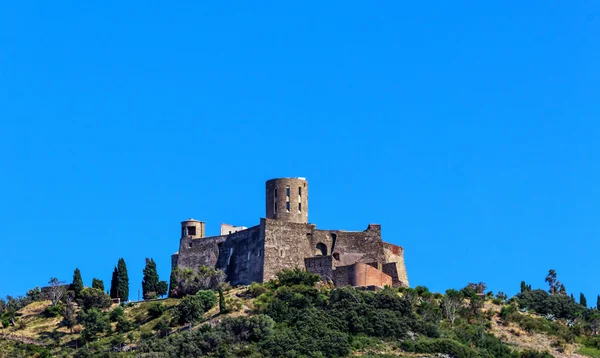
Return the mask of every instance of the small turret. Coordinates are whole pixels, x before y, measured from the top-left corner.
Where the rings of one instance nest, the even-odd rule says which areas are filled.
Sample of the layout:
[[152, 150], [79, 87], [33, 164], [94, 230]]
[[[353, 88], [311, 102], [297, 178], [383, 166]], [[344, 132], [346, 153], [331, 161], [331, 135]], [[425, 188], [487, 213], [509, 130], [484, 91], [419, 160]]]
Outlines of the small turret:
[[193, 239], [201, 238], [205, 238], [205, 223], [191, 218], [181, 222], [181, 238], [189, 237]]

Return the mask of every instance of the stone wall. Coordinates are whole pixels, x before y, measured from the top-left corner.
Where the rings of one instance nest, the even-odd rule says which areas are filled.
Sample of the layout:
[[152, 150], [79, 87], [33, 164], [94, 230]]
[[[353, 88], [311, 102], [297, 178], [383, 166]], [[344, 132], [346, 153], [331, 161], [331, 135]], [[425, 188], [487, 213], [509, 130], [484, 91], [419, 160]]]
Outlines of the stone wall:
[[283, 269], [304, 268], [304, 259], [315, 256], [308, 237], [312, 234], [315, 225], [287, 222], [278, 220], [266, 219], [261, 219], [261, 226], [264, 226], [264, 274], [263, 279], [266, 281], [276, 278], [276, 274]]
[[223, 270], [227, 275], [227, 280], [233, 285], [249, 284], [253, 282], [263, 282], [264, 253], [264, 238], [262, 226], [255, 226], [245, 230], [239, 231], [226, 236], [226, 239], [219, 244], [219, 255], [216, 267]]
[[202, 238], [197, 238], [185, 237], [181, 238], [177, 262], [177, 266], [183, 268], [191, 268], [196, 269], [197, 267], [202, 265], [212, 267], [216, 266], [219, 255], [219, 244], [227, 238], [223, 236], [214, 236], [216, 237]]
[[383, 242], [381, 238], [381, 227], [372, 223], [365, 231], [353, 232], [334, 230], [317, 230], [315, 225], [268, 219], [261, 219], [260, 225], [230, 234], [200, 239], [189, 237], [183, 237], [180, 242], [179, 252], [172, 256], [172, 266], [195, 268], [204, 265], [222, 269], [227, 275], [227, 279], [232, 285], [249, 284], [253, 282], [263, 282], [276, 278], [277, 273], [284, 269], [303, 268], [319, 274], [324, 278], [332, 278], [337, 285], [353, 284], [349, 267], [355, 263], [366, 264], [386, 277], [376, 273], [368, 274], [365, 282], [380, 286], [376, 281], [383, 282], [390, 278], [393, 286], [409, 286], [402, 247]]
[[334, 266], [345, 266], [353, 264], [356, 262], [384, 262], [385, 259], [380, 231], [380, 226], [371, 224], [365, 231], [354, 232], [335, 230], [315, 230], [312, 236], [313, 241], [311, 245], [314, 249], [317, 243], [321, 242], [327, 245], [328, 253], [340, 258], [334, 261]]
[[306, 271], [319, 275], [324, 280], [329, 280], [334, 281], [333, 264], [332, 260], [333, 260], [332, 256], [318, 256], [320, 257], [305, 258], [304, 260]]
[[[397, 274], [397, 281], [394, 282], [394, 286], [402, 285], [408, 287], [409, 283], [404, 258], [404, 249], [399, 246], [384, 242], [383, 244], [385, 263], [395, 263]], [[389, 268], [387, 272], [392, 272]], [[383, 271], [386, 271], [385, 266]]]

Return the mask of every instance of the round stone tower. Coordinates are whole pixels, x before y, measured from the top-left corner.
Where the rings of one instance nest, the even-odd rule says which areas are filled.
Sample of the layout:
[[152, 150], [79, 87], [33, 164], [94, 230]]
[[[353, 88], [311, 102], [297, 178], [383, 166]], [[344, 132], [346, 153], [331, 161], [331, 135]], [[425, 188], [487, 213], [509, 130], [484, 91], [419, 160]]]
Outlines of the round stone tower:
[[266, 181], [266, 218], [297, 223], [308, 223], [308, 184], [305, 178], [278, 178]]
[[205, 238], [205, 223], [191, 218], [181, 222], [181, 238], [188, 237], [193, 239], [200, 238]]

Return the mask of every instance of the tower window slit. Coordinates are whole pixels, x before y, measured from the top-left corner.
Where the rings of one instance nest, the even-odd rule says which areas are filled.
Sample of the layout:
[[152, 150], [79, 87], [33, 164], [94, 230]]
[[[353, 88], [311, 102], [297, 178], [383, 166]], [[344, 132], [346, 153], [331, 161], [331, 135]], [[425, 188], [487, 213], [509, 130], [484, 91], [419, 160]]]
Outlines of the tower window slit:
[[286, 202], [286, 209], [288, 213], [290, 210], [290, 202], [288, 202], [290, 201]]

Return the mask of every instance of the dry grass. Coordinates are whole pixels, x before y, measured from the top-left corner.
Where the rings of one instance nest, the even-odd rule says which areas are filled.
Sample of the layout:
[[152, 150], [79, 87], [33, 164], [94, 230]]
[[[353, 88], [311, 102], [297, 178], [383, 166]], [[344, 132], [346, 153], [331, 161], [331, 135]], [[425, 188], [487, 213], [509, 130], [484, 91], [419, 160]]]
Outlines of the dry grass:
[[[549, 351], [554, 357], [561, 358], [585, 358], [585, 356], [576, 353], [579, 348], [578, 344], [565, 344], [564, 352], [560, 352], [554, 347], [552, 347], [552, 343], [556, 341], [556, 337], [549, 336], [544, 334], [527, 332], [511, 321], [507, 326], [503, 325], [498, 315], [492, 317], [492, 333], [504, 342], [520, 350], [530, 349], [540, 351]], [[499, 312], [501, 307], [490, 302], [486, 302], [484, 310], [493, 310]], [[519, 312], [519, 314], [528, 315], [530, 314]], [[530, 315], [538, 320], [539, 317]]]

